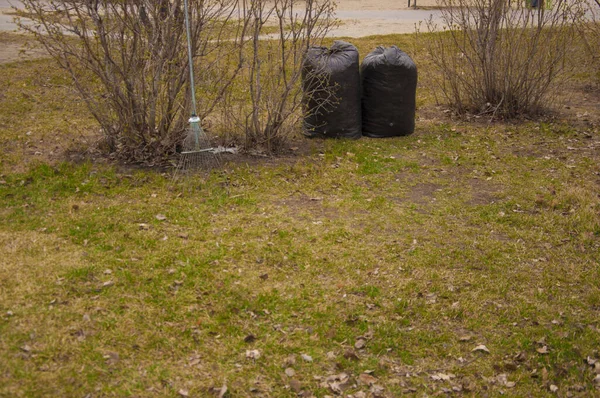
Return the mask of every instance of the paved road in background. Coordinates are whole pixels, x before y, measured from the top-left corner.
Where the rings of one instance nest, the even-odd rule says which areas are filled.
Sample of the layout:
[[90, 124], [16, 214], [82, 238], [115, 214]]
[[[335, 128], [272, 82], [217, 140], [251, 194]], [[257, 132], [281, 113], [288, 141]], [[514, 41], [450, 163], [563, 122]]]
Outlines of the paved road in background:
[[[338, 36], [359, 37], [379, 34], [402, 33], [410, 33], [414, 32], [416, 24], [427, 19], [433, 15], [434, 19], [438, 19], [440, 11], [434, 10], [387, 9], [375, 10], [351, 10], [341, 9], [336, 12], [336, 16], [343, 22], [341, 26], [330, 32], [330, 36]], [[13, 15], [6, 15], [12, 12], [11, 6], [22, 8], [23, 6], [21, 2], [17, 0], [0, 0], [0, 31], [16, 31], [17, 28], [13, 21]]]
[[7, 13], [12, 13], [15, 11], [11, 8], [14, 6], [19, 8], [23, 8], [23, 4], [17, 0], [0, 0], [0, 31], [16, 31], [17, 27], [13, 21], [14, 15], [7, 15]]
[[[432, 18], [438, 29], [442, 29], [441, 12], [437, 10], [408, 9], [403, 7], [408, 2], [393, 0], [339, 0], [336, 15], [343, 23], [328, 34], [332, 37], [359, 37], [397, 33], [413, 33], [420, 24], [420, 31], [427, 31], [425, 21]], [[12, 22], [13, 16], [4, 14], [11, 11], [11, 5], [22, 8], [22, 3], [18, 0], [0, 0], [0, 31], [16, 31], [18, 27]], [[418, 4], [423, 5], [435, 4], [435, 0], [418, 0]]]

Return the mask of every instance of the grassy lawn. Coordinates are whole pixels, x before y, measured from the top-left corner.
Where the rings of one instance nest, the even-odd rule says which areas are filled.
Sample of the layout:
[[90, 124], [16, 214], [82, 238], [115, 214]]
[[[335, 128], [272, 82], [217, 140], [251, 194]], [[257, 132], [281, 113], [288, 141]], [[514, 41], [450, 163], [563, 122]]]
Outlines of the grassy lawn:
[[[432, 104], [427, 70], [421, 69], [417, 131], [413, 136], [381, 140], [335, 141], [295, 141], [299, 154], [274, 159], [232, 158], [221, 170], [174, 183], [168, 175], [155, 170], [123, 168], [103, 161], [67, 161], [89, 142], [95, 125], [70, 88], [68, 79], [47, 60], [0, 64], [0, 395], [13, 397], [188, 396], [274, 397], [309, 396], [395, 397], [403, 394], [487, 396], [591, 396], [599, 394], [593, 362], [600, 359], [600, 130], [589, 123], [564, 117], [545, 122], [495, 123], [453, 121]], [[354, 40], [363, 52], [381, 42], [411, 43], [410, 35]], [[588, 103], [598, 104], [598, 92], [587, 92]]]

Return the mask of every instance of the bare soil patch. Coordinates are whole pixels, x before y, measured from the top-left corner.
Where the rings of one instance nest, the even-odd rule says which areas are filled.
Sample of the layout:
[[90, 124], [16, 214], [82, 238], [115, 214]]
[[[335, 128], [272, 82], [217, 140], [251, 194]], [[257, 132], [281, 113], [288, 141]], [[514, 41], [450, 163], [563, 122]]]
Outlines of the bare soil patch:
[[471, 191], [471, 199], [467, 204], [474, 205], [488, 205], [493, 203], [499, 199], [499, 195], [502, 191], [501, 187], [495, 185], [487, 181], [473, 178], [469, 180], [469, 184]]

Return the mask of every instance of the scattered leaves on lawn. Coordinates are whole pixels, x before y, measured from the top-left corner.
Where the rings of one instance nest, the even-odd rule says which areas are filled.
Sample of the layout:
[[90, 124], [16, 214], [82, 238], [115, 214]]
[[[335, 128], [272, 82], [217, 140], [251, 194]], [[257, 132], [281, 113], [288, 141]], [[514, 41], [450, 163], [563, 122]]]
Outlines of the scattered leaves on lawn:
[[384, 396], [385, 391], [384, 387], [376, 384], [375, 384], [371, 386], [369, 390], [373, 397], [375, 398], [379, 398]]
[[257, 360], [259, 357], [260, 359], [261, 354], [259, 350], [246, 350], [246, 358], [252, 360]]
[[343, 355], [344, 357], [345, 358], [349, 360], [359, 360], [359, 358], [355, 351], [350, 349], [349, 349], [345, 351]]
[[496, 379], [497, 383], [508, 388], [512, 388], [515, 387], [516, 383], [508, 380], [508, 375], [506, 374], [501, 374], [496, 377]]
[[168, 219], [167, 218], [165, 215], [161, 214], [157, 214], [155, 217], [156, 219], [160, 221], [164, 221]]
[[354, 347], [357, 349], [363, 349], [366, 345], [366, 340], [361, 338], [360, 338], [355, 342]]
[[291, 377], [295, 376], [296, 373], [294, 369], [290, 367], [286, 368], [284, 372], [285, 372], [286, 376]]
[[358, 378], [360, 382], [366, 385], [370, 386], [378, 381], [378, 379], [371, 375], [367, 373], [361, 373]]
[[307, 362], [313, 362], [313, 358], [309, 355], [305, 354], [301, 354], [302, 359]]
[[291, 388], [295, 393], [299, 393], [302, 389], [302, 384], [296, 379], [290, 379], [289, 382]]
[[351, 383], [350, 376], [346, 373], [335, 374], [337, 375], [328, 376], [325, 381], [321, 383], [321, 388], [327, 388], [336, 394], [341, 395], [346, 389], [350, 387]]
[[289, 355], [289, 356], [285, 358], [283, 365], [285, 367], [290, 367], [296, 364], [296, 359], [295, 355]]
[[226, 384], [222, 384], [224, 385], [219, 389], [218, 394], [218, 398], [224, 398], [228, 391], [228, 388]]
[[484, 345], [479, 345], [472, 349], [472, 352], [481, 352], [490, 353], [489, 349]]
[[118, 353], [114, 352], [108, 352], [107, 354], [103, 355], [103, 357], [105, 360], [107, 365], [113, 365], [117, 364], [120, 360], [120, 356]]
[[456, 376], [453, 374], [437, 373], [435, 374], [430, 376], [431, 378], [432, 379], [436, 381], [447, 381]]
[[549, 351], [547, 346], [543, 346], [536, 349], [536, 351], [540, 354], [547, 354]]
[[591, 366], [594, 366], [597, 361], [598, 360], [589, 356], [586, 359], [587, 364]]

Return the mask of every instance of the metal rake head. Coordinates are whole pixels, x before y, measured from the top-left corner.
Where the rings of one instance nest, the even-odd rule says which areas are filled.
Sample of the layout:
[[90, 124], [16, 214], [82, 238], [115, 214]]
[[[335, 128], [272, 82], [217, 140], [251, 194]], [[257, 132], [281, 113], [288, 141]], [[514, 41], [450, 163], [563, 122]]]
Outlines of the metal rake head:
[[202, 129], [200, 123], [200, 118], [193, 116], [190, 120], [190, 124], [185, 138], [182, 144], [182, 149], [177, 170], [177, 174], [184, 174], [199, 170], [211, 170], [220, 166], [220, 157], [216, 150], [211, 145], [206, 135]]

